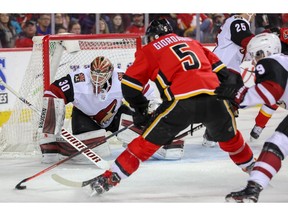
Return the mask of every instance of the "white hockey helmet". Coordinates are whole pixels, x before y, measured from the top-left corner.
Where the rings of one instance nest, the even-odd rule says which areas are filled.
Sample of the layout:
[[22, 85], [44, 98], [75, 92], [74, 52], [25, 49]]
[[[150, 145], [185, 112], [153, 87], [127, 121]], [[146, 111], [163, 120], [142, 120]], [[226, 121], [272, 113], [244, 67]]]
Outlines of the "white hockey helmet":
[[262, 33], [253, 37], [250, 41], [247, 46], [247, 51], [252, 58], [252, 59], [256, 61], [256, 62], [265, 57], [275, 54], [281, 53], [281, 43], [279, 37], [272, 33]]
[[109, 84], [108, 82], [112, 75], [112, 73], [114, 69], [113, 65], [109, 59], [103, 56], [98, 56], [91, 62], [90, 69], [91, 81], [96, 88], [97, 90], [100, 86], [101, 89], [106, 83]]

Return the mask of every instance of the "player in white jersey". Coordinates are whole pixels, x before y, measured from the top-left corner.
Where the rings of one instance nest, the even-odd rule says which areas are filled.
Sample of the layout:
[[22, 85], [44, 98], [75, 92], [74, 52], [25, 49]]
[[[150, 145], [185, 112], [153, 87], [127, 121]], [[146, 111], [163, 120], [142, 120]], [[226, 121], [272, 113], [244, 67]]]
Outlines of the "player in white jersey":
[[256, 14], [249, 14], [245, 13], [247, 14], [234, 15], [226, 19], [223, 25], [221, 26], [220, 31], [217, 36], [217, 45], [213, 51], [221, 60], [227, 67], [227, 68], [233, 72], [241, 74], [240, 64], [242, 63], [247, 45], [251, 39], [255, 35], [250, 32], [250, 22], [252, 22]]
[[[271, 33], [262, 33], [255, 36], [248, 44], [247, 49], [253, 60], [255, 67], [255, 72], [256, 76], [255, 85], [249, 88], [245, 87], [244, 84], [241, 88], [230, 85], [220, 85], [215, 91], [219, 99], [228, 99], [236, 106], [242, 108], [254, 106], [258, 104], [276, 105], [276, 104], [288, 110], [288, 56], [281, 53], [281, 45], [279, 37]], [[259, 195], [262, 190], [267, 187], [271, 180], [281, 168], [281, 162], [288, 154], [288, 116], [286, 116], [276, 129], [272, 136], [266, 140], [259, 157], [250, 174], [246, 188], [237, 192], [232, 192], [226, 196], [226, 201], [231, 202], [258, 202]]]
[[[51, 112], [54, 113], [53, 104], [54, 104], [56, 114], [60, 110], [65, 110], [65, 105], [69, 103], [73, 103], [71, 125], [73, 134], [88, 146], [97, 142], [105, 136], [106, 131], [114, 132], [118, 130], [120, 121], [121, 113], [131, 115], [132, 113], [129, 107], [123, 104], [123, 97], [121, 87], [121, 81], [124, 71], [113, 66], [109, 59], [103, 56], [98, 56], [92, 61], [91, 65], [85, 68], [80, 68], [55, 81], [50, 85], [49, 89], [44, 92], [44, 104], [49, 104], [45, 107], [48, 111], [45, 120], [46, 128], [54, 128], [50, 125], [58, 126], [55, 128], [61, 128], [62, 124], [61, 119], [62, 118], [61, 111], [51, 119]], [[48, 131], [46, 130], [43, 137], [40, 142], [40, 147], [43, 155], [42, 160], [43, 163], [49, 163], [57, 161], [63, 156], [68, 156], [74, 153], [76, 150], [62, 139], [59, 135], [54, 135], [55, 131]], [[107, 142], [95, 147], [94, 151], [102, 157], [110, 156], [110, 149]], [[153, 96], [154, 91], [148, 84], [145, 95], [146, 97]], [[79, 161], [88, 162], [85, 158], [80, 155], [73, 160]], [[60, 119], [58, 124], [58, 118]]]
[[[213, 51], [227, 67], [229, 71], [238, 75], [239, 75], [238, 82], [243, 85], [243, 79], [242, 81], [240, 65], [242, 63], [245, 53], [246, 47], [248, 43], [254, 35], [250, 30], [250, 22], [252, 22], [256, 14], [243, 13], [238, 15], [233, 15], [225, 20], [224, 24], [221, 27], [219, 32], [217, 36], [216, 43], [217, 45]], [[213, 147], [217, 144], [209, 134], [205, 131], [203, 142], [202, 145], [208, 147]], [[235, 114], [238, 114], [235, 109]]]
[[[272, 115], [276, 110], [279, 107], [276, 105], [270, 106], [266, 104], [264, 106], [263, 104], [255, 119], [255, 125], [253, 128], [250, 133], [250, 140], [252, 141], [259, 138], [259, 137], [261, 133], [265, 127], [267, 123], [272, 116]], [[281, 48], [282, 46], [281, 52], [287, 55], [288, 53], [288, 28], [279, 28], [281, 29], [276, 28], [272, 28], [272, 29], [267, 30], [277, 35], [280, 39], [281, 43]]]

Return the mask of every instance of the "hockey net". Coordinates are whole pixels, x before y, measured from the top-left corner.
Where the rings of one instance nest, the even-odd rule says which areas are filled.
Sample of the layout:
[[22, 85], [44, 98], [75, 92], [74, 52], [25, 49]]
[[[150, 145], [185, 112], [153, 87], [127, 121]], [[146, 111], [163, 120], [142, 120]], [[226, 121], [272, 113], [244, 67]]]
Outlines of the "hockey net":
[[[103, 55], [109, 58], [115, 67], [121, 68], [125, 70], [134, 60], [135, 50], [141, 46], [141, 40], [140, 36], [132, 34], [84, 35], [76, 35], [66, 34], [64, 35], [58, 35], [38, 36], [33, 38], [33, 47], [31, 57], [20, 88], [19, 94], [39, 110], [42, 108], [42, 99], [44, 90], [48, 88], [53, 81], [82, 66], [89, 67], [91, 62], [96, 56]], [[38, 130], [39, 115], [32, 110], [25, 104], [19, 100], [16, 100], [12, 113], [8, 121], [2, 127], [0, 134], [0, 156], [17, 157], [40, 155], [39, 141], [40, 137]], [[68, 104], [66, 107], [65, 128], [69, 130], [69, 120], [72, 106]]]

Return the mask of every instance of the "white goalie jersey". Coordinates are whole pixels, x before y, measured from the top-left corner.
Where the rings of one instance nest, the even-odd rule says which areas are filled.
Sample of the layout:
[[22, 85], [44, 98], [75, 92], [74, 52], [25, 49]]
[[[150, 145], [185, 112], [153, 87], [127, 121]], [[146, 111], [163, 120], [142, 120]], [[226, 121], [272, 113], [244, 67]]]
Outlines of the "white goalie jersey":
[[[85, 114], [91, 117], [101, 128], [105, 128], [109, 126], [117, 112], [123, 102], [123, 97], [121, 89], [121, 81], [124, 71], [118, 68], [114, 68], [111, 79], [110, 86], [99, 93], [95, 95], [95, 88], [91, 81], [90, 68], [80, 68], [64, 77], [60, 78], [60, 79], [53, 82], [50, 86], [49, 90], [45, 91], [44, 96], [52, 97], [63, 98], [66, 104], [71, 103]], [[148, 99], [153, 97], [154, 91], [150, 86], [145, 95]]]

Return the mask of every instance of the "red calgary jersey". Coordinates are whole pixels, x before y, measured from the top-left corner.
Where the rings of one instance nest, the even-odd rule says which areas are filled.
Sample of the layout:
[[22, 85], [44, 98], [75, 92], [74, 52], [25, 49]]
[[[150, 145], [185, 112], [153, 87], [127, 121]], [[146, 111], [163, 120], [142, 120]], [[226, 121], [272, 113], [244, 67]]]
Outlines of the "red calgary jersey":
[[136, 59], [126, 72], [126, 78], [122, 80], [122, 84], [126, 85], [134, 89], [141, 91], [146, 83], [150, 80], [154, 81], [158, 89], [163, 100], [182, 99], [201, 94], [207, 94], [214, 95], [214, 91], [217, 86], [219, 86], [219, 81], [216, 74], [212, 71], [217, 72], [225, 67], [225, 66], [214, 53], [204, 47], [197, 41], [190, 38], [177, 36], [176, 34], [168, 34], [157, 39], [137, 51], [135, 55]]

